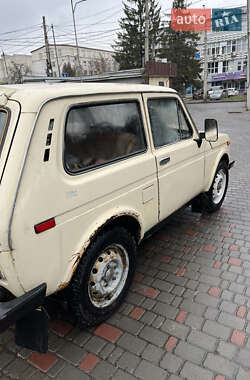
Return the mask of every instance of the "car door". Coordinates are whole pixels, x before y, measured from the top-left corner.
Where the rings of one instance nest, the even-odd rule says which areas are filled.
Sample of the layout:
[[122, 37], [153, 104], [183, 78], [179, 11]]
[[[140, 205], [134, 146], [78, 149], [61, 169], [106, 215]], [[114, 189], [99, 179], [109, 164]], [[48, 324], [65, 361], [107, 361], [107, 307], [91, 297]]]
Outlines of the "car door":
[[204, 180], [204, 144], [200, 145], [194, 140], [199, 138], [199, 134], [181, 100], [177, 94], [167, 93], [165, 94], [145, 94], [144, 99], [148, 121], [150, 128], [152, 148], [155, 156], [157, 166], [159, 190], [159, 220], [162, 220], [192, 199], [202, 191]]

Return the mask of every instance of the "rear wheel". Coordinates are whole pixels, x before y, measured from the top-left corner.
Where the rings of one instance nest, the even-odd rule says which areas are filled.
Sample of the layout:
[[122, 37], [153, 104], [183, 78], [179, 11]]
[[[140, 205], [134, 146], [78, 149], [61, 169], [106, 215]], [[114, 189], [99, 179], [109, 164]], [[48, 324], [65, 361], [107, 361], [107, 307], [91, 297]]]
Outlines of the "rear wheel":
[[134, 239], [127, 230], [122, 227], [116, 227], [100, 234], [90, 246], [84, 255], [72, 280], [69, 291], [69, 305], [75, 316], [78, 322], [82, 327], [95, 325], [107, 319], [122, 302], [126, 294], [134, 275], [135, 267], [136, 245]]

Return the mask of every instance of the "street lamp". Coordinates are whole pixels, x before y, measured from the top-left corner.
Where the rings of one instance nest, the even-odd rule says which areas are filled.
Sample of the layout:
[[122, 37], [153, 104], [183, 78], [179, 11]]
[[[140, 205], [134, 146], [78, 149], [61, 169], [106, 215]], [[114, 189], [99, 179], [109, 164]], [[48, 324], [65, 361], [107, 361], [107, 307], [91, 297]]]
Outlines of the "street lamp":
[[82, 69], [80, 61], [79, 50], [77, 35], [76, 29], [75, 16], [75, 12], [77, 4], [78, 4], [87, 0], [80, 0], [76, 1], [73, 5], [73, 0], [71, 0], [72, 13], [73, 19], [74, 28], [75, 38], [76, 45], [77, 51], [77, 56], [78, 66], [80, 73], [81, 76], [82, 74]]

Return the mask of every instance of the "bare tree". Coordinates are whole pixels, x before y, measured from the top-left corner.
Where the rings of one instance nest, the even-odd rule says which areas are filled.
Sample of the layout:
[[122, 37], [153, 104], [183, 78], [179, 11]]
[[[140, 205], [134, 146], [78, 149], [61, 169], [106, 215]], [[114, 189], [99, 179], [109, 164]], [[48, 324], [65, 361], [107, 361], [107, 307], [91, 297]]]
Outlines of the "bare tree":
[[29, 74], [27, 73], [31, 73], [31, 71], [28, 65], [24, 64], [19, 64], [13, 61], [11, 61], [11, 65], [8, 66], [9, 78], [9, 82], [15, 84], [22, 83], [23, 81], [23, 76]]
[[104, 57], [102, 53], [99, 53], [99, 57], [98, 58], [94, 60], [89, 62], [90, 68], [93, 73], [101, 74], [112, 70], [112, 66], [110, 61]]

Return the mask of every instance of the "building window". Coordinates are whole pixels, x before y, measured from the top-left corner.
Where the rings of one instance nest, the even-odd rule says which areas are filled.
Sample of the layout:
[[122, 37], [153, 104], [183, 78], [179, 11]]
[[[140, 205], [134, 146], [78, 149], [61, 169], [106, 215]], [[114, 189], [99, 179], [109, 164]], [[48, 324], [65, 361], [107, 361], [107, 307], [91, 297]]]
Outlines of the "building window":
[[215, 55], [215, 47], [212, 47], [212, 55]]
[[208, 65], [208, 72], [209, 74], [218, 73], [218, 62], [209, 62]]
[[222, 46], [222, 54], [226, 54], [226, 46]]
[[237, 52], [241, 52], [242, 50], [241, 51], [242, 45], [242, 40], [240, 39], [238, 39], [236, 43], [236, 50]]
[[238, 61], [237, 68], [238, 71], [241, 71], [242, 69], [242, 61]]
[[227, 41], [227, 54], [230, 54], [231, 52], [231, 41]]
[[220, 51], [220, 47], [218, 45], [216, 48], [216, 54], [219, 55]]
[[209, 56], [211, 53], [211, 49], [209, 47], [207, 50], [207, 55]]
[[223, 72], [224, 73], [228, 71], [228, 61], [223, 61], [222, 73]]
[[163, 81], [159, 81], [158, 85], [159, 83], [159, 86], [164, 86], [164, 82]]
[[233, 40], [232, 43], [232, 52], [236, 52], [236, 40]]

